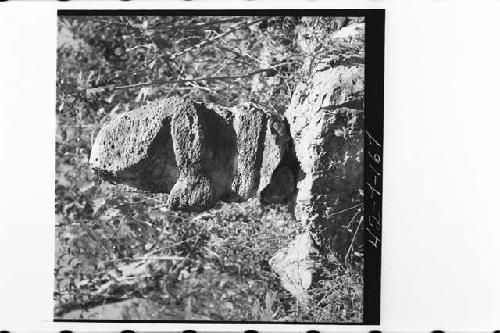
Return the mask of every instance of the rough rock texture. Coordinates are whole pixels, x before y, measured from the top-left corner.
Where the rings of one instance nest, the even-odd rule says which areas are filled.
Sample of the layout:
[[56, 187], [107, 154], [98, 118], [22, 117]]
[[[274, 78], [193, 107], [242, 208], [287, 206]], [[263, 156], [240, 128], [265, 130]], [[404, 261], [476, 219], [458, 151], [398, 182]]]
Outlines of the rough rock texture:
[[174, 146], [175, 158], [180, 171], [180, 176], [169, 195], [168, 204], [171, 209], [190, 211], [203, 211], [215, 205], [220, 199], [231, 196], [231, 181], [233, 174], [233, 160], [237, 150], [236, 145], [236, 137], [232, 125], [233, 115], [227, 110], [220, 108], [211, 109], [201, 104], [185, 101], [178, 104], [173, 117], [171, 129]]
[[260, 170], [263, 160], [263, 153], [267, 119], [265, 118], [263, 113], [257, 112], [248, 112], [242, 107], [242, 112], [238, 112], [235, 118], [234, 125], [235, 129], [238, 134], [237, 138], [239, 150], [236, 159], [236, 172], [232, 186], [236, 192], [241, 197], [249, 197], [255, 194], [258, 189], [260, 178]]
[[[295, 144], [296, 153], [304, 176], [299, 180], [295, 216], [309, 225], [316, 241], [317, 245], [331, 249], [343, 256], [348, 247], [349, 236], [345, 228], [356, 212], [355, 206], [362, 203], [363, 175], [363, 95], [364, 69], [362, 65], [339, 66], [316, 72], [312, 79], [311, 87], [303, 86], [299, 87], [286, 114]], [[306, 94], [307, 98], [300, 98]]]
[[[171, 210], [201, 211], [211, 208], [220, 200], [230, 201], [247, 199], [256, 195], [269, 186], [272, 178], [290, 144], [283, 118], [270, 114], [250, 103], [231, 110], [216, 106], [209, 106], [178, 98], [159, 100], [140, 109], [119, 115], [103, 128], [98, 135], [93, 146], [90, 164], [99, 176], [114, 183], [124, 184], [145, 191], [169, 193], [168, 205]], [[294, 183], [289, 185], [295, 187]]]
[[235, 115], [234, 127], [237, 134], [237, 139], [238, 153], [236, 158], [235, 175], [232, 186], [234, 191], [242, 198], [247, 198], [252, 197], [263, 190], [271, 181], [273, 173], [278, 166], [286, 150], [288, 137], [286, 131], [284, 120], [275, 115], [266, 114], [250, 104], [238, 106]]
[[121, 183], [141, 190], [155, 192], [169, 192], [179, 176], [179, 171], [174, 158], [173, 144], [170, 133], [170, 124], [175, 105], [178, 101], [174, 99], [163, 99], [131, 112], [121, 114], [101, 130], [93, 145], [90, 160], [91, 167], [97, 172], [100, 177], [113, 183]]
[[318, 252], [314, 247], [313, 241], [310, 234], [306, 232], [297, 236], [295, 240], [286, 248], [279, 251], [269, 262], [273, 270], [281, 277], [281, 281], [284, 287], [301, 302], [306, 303], [309, 297], [307, 291], [313, 281], [314, 267], [316, 262], [314, 256]]
[[[333, 254], [338, 260], [344, 260], [352, 250], [354, 246], [363, 242], [362, 229], [358, 228], [362, 224], [363, 196], [364, 101], [364, 24], [358, 21], [350, 22], [347, 18], [338, 22], [338, 31], [329, 26], [325, 38], [316, 41], [339, 51], [326, 54], [320, 59], [306, 58], [304, 71], [308, 80], [297, 86], [285, 115], [290, 126], [290, 130], [300, 167], [295, 206], [295, 217], [306, 225], [315, 245], [302, 240], [300, 258], [310, 257], [316, 248], [324, 256]], [[300, 282], [305, 276], [312, 277], [313, 269], [298, 265], [293, 268], [293, 253], [298, 252], [297, 240], [288, 247], [277, 254], [271, 260], [272, 266], [282, 279], [284, 287], [298, 298], [303, 298], [308, 286]], [[305, 53], [310, 55], [317, 47], [311, 39], [301, 37], [310, 33], [306, 25], [298, 39]]]

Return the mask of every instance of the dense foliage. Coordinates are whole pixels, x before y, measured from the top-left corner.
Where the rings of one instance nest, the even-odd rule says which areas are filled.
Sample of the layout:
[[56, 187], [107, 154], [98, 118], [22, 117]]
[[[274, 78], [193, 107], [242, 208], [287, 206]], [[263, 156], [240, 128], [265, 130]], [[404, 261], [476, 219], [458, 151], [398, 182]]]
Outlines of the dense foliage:
[[117, 114], [128, 111], [161, 96], [188, 96], [192, 99], [229, 106], [251, 101], [280, 114], [285, 110], [297, 82], [301, 79], [302, 56], [296, 47], [295, 30], [301, 18], [286, 17], [60, 17], [57, 56], [56, 219], [55, 314], [60, 317], [74, 309], [85, 309], [100, 304], [128, 299], [141, 299], [153, 302], [153, 308], [144, 313], [127, 306], [121, 313], [123, 319], [279, 320], [292, 321], [298, 320], [348, 322], [362, 320], [362, 277], [359, 268], [336, 265], [328, 273], [332, 276], [316, 290], [318, 302], [309, 308], [301, 308], [281, 286], [269, 267], [268, 260], [274, 253], [288, 244], [303, 228], [288, 214], [287, 206], [262, 206], [258, 200], [230, 204], [224, 203], [201, 215], [165, 210], [166, 195], [137, 193], [99, 181], [89, 168], [88, 159], [93, 140], [102, 123]]

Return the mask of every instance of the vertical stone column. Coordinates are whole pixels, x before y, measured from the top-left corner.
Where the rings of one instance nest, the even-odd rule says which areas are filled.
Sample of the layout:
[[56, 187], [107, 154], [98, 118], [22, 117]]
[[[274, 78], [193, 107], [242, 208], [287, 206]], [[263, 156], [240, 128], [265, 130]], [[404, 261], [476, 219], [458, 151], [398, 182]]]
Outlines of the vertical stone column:
[[307, 232], [300, 236], [287, 248], [276, 254], [270, 261], [272, 267], [281, 277], [285, 288], [300, 299], [304, 300], [308, 297], [306, 291], [313, 281], [315, 257], [320, 256], [344, 260], [351, 254], [356, 244], [362, 244], [363, 238], [362, 220], [363, 216], [364, 88], [364, 23], [357, 21], [349, 23], [349, 19], [345, 18], [333, 32], [326, 31], [323, 40], [324, 48], [307, 34], [318, 31], [304, 29], [298, 33], [299, 42], [306, 55], [305, 67], [306, 81], [298, 85], [292, 98], [291, 103], [285, 114], [294, 144], [297, 158], [300, 164], [295, 211], [295, 215], [307, 228]]

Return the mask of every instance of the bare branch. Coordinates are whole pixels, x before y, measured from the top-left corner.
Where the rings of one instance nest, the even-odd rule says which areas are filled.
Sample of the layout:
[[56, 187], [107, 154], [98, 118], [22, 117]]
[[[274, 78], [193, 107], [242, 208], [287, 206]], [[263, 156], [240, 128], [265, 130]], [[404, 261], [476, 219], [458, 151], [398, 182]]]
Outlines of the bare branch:
[[221, 80], [236, 80], [244, 78], [248, 78], [261, 73], [271, 70], [276, 69], [276, 66], [272, 66], [270, 67], [257, 70], [247, 73], [239, 75], [234, 75], [205, 77], [189, 79], [176, 79], [178, 80], [160, 79], [154, 80], [147, 82], [121, 86], [110, 85], [106, 86], [87, 89], [87, 94], [93, 94], [97, 92], [102, 92], [105, 90], [118, 90], [123, 89], [138, 88], [146, 86], [155, 85], [175, 84], [182, 83], [194, 82], [205, 81], [207, 82]]
[[242, 17], [235, 17], [231, 18], [228, 18], [224, 19], [205, 22], [194, 23], [181, 25], [173, 25], [171, 24], [166, 26], [164, 25], [169, 23], [158, 22], [151, 25], [150, 28], [162, 27], [166, 30], [174, 29], [179, 30], [193, 30], [220, 24], [227, 23], [233, 23], [238, 22], [242, 20]]
[[363, 203], [359, 203], [355, 205], [348, 208], [344, 209], [343, 210], [332, 213], [331, 215], [335, 215], [340, 214], [355, 208], [359, 207], [363, 205]]
[[250, 26], [261, 22], [267, 18], [260, 18], [249, 23], [243, 22], [225, 32], [203, 41], [197, 44], [175, 53], [170, 56], [171, 61], [172, 60], [181, 55], [191, 51], [195, 49], [198, 49], [210, 44], [219, 39], [226, 36], [231, 33], [242, 28]]
[[[354, 243], [359, 229], [363, 221], [363, 216], [361, 216], [360, 220], [354, 233], [352, 238], [347, 252], [344, 258], [345, 263], [347, 264], [349, 257], [349, 256], [353, 250]], [[355, 216], [360, 212], [358, 211]]]

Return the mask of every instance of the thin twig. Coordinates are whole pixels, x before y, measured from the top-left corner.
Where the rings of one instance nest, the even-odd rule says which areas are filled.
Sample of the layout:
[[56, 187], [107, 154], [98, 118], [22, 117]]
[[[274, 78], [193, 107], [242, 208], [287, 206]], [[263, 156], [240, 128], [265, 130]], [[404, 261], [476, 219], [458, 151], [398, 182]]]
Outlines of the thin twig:
[[199, 84], [192, 82], [188, 82], [190, 83], [186, 83], [196, 89], [202, 90], [215, 95], [218, 93], [209, 88], [201, 86]]
[[211, 82], [209, 81], [228, 80], [236, 80], [244, 78], [248, 78], [261, 73], [276, 69], [285, 65], [290, 62], [283, 62], [268, 67], [260, 69], [247, 73], [239, 75], [215, 76], [209, 77], [205, 77], [189, 79], [180, 79], [174, 80], [162, 79], [152, 80], [148, 82], [134, 84], [122, 86], [116, 86], [112, 85], [94, 88], [88, 89], [88, 93], [93, 93], [93, 90], [100, 91], [98, 90], [112, 89], [116, 90], [123, 89], [137, 88], [152, 85], [156, 85], [173, 84], [204, 81]]
[[159, 205], [158, 205], [148, 208], [148, 212], [152, 212], [150, 211], [154, 210], [164, 207], [166, 207], [170, 204], [164, 203]]
[[352, 229], [351, 230], [351, 225], [354, 221], [357, 216], [362, 210], [363, 209], [358, 209], [349, 222], [345, 227], [350, 233]]
[[173, 256], [157, 256], [155, 257], [147, 257], [127, 258], [123, 258], [111, 260], [106, 261], [105, 263], [117, 262], [122, 261], [141, 261], [160, 260], [185, 260], [186, 258], [187, 257]]
[[224, 41], [221, 41], [228, 47], [222, 47], [221, 45], [221, 49], [231, 52], [243, 58], [245, 57], [249, 58], [262, 65], [267, 65], [259, 59], [243, 51], [232, 45], [228, 45], [228, 43]]
[[362, 205], [364, 204], [362, 203], [358, 203], [360, 204], [357, 204], [353, 206], [342, 210], [337, 212], [332, 213], [331, 215], [335, 215], [343, 213], [349, 210], [353, 209]]
[[239, 75], [215, 76], [209, 77], [205, 77], [189, 79], [183, 79], [175, 80], [161, 79], [153, 80], [148, 82], [132, 84], [131, 85], [119, 86], [110, 85], [96, 88], [88, 89], [89, 93], [105, 89], [112, 89], [116, 90], [125, 89], [136, 88], [153, 85], [157, 85], [172, 84], [192, 82], [207, 81], [207, 82], [221, 80], [234, 80], [238, 79], [251, 77], [257, 74], [265, 72], [276, 68], [276, 66], [272, 66], [270, 67], [261, 69], [247, 73]]
[[355, 239], [361, 224], [362, 224], [363, 220], [363, 216], [361, 216], [360, 222], [359, 222], [357, 227], [355, 231], [349, 247], [347, 252], [344, 258], [346, 265], [349, 257], [350, 252], [352, 251]]
[[241, 21], [242, 17], [238, 17], [234, 18], [230, 18], [213, 21], [207, 22], [194, 23], [181, 25], [175, 25], [162, 26], [170, 23], [158, 22], [154, 23], [148, 28], [155, 28], [159, 26], [166, 30], [173, 29], [180, 30], [197, 29], [205, 27], [210, 26], [226, 23], [232, 23], [236, 22]]
[[264, 20], [265, 20], [265, 18], [261, 18], [261, 19], [256, 20], [249, 23], [241, 23], [235, 27], [232, 28], [223, 33], [217, 35], [213, 37], [203, 41], [197, 44], [175, 53], [170, 56], [171, 61], [172, 60], [181, 55], [191, 51], [192, 50], [201, 48], [209, 44], [210, 44], [219, 39], [226, 36], [231, 33], [244, 27], [246, 27], [259, 23]]

